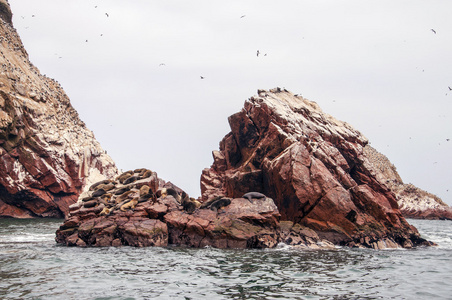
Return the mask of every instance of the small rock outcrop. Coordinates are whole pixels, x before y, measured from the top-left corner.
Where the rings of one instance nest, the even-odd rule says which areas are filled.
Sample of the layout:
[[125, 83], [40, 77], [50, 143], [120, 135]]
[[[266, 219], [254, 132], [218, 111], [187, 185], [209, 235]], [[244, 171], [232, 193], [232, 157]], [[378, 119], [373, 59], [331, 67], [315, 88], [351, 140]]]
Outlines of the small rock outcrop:
[[18, 218], [47, 217], [63, 218], [67, 213], [70, 205], [76, 202], [80, 193], [88, 186], [101, 179], [114, 177], [117, 173], [117, 168], [112, 160], [101, 147], [92, 133], [80, 119], [66, 94], [57, 82], [41, 74], [37, 68], [30, 63], [28, 55], [11, 21], [12, 15], [8, 2], [4, 0], [0, 0], [0, 41], [1, 45], [0, 60], [0, 217], [14, 217]]
[[445, 219], [452, 220], [452, 209], [438, 197], [419, 188], [411, 184], [405, 184], [402, 180], [395, 167], [389, 160], [388, 158], [369, 145], [364, 146], [364, 154], [373, 166], [376, 171], [376, 177], [379, 181], [388, 186], [390, 190], [394, 192], [401, 212], [406, 218], [429, 219]]
[[259, 90], [257, 95], [246, 101], [243, 110], [229, 117], [231, 132], [225, 136], [221, 142], [219, 151], [213, 151], [214, 162], [210, 168], [203, 170], [201, 177], [202, 200], [206, 201], [220, 195], [234, 199], [251, 190], [265, 194], [274, 200], [284, 221], [290, 221], [314, 232], [319, 238], [341, 245], [378, 248], [408, 247], [430, 244], [422, 238], [414, 227], [408, 224], [399, 209], [394, 193], [375, 177], [375, 170], [363, 153], [363, 148], [369, 143], [365, 137], [346, 123], [337, 120], [321, 111], [318, 105], [283, 89], [277, 88], [269, 91]]
[[[192, 247], [201, 247], [210, 246], [220, 248], [274, 248], [280, 240], [279, 211], [271, 198], [254, 199], [218, 197], [202, 204], [189, 196], [182, 190], [170, 182], [166, 182], [159, 178], [156, 173], [146, 169], [139, 169], [124, 173], [113, 180], [105, 180], [92, 185], [89, 191], [83, 194], [78, 202], [70, 207], [70, 212], [56, 233], [56, 241], [67, 246], [119, 246], [123, 245], [141, 247], [174, 245]], [[313, 239], [308, 241], [315, 244], [317, 240]], [[296, 240], [297, 244], [306, 241]]]

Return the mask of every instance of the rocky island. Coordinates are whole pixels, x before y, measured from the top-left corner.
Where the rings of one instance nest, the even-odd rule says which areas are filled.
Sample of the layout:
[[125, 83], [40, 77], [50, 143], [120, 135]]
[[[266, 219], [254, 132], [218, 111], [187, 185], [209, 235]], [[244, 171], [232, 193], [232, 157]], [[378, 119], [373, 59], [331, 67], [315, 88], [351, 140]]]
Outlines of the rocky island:
[[[201, 196], [197, 199], [191, 198], [179, 187], [158, 177], [156, 173], [147, 169], [138, 169], [119, 174], [116, 166], [81, 120], [58, 82], [45, 76], [32, 64], [12, 23], [12, 14], [7, 0], [0, 0], [1, 69], [0, 80], [0, 216], [19, 218], [52, 217], [65, 219], [56, 236], [57, 243], [73, 246], [155, 246], [178, 245], [191, 247], [246, 248], [273, 248], [280, 242], [302, 248], [328, 248], [337, 245], [378, 249], [430, 245], [402, 215], [425, 217], [434, 215], [422, 209], [420, 192], [409, 186], [400, 192], [388, 176], [388, 165], [378, 165], [381, 157], [370, 150], [367, 139], [351, 126], [324, 113], [316, 103], [282, 89], [262, 90], [246, 101], [243, 110], [229, 117], [231, 132], [224, 137], [218, 150], [213, 151], [213, 165], [201, 172]], [[449, 208], [435, 199], [429, 207], [440, 206], [436, 218], [448, 217]]]

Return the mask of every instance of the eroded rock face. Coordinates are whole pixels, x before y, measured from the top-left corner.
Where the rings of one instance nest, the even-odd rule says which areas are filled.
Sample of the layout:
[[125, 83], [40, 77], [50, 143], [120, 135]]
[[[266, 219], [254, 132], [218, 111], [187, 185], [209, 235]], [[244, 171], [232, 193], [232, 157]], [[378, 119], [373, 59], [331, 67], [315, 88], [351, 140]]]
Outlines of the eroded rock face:
[[32, 65], [18, 35], [12, 25], [11, 18], [12, 14], [7, 1], [1, 0], [0, 5], [0, 66], [1, 70], [0, 75], [0, 217], [16, 217], [20, 218], [37, 217], [53, 217], [62, 218], [68, 211], [69, 205], [73, 204], [85, 187], [103, 178], [116, 176], [117, 171], [114, 163], [97, 142], [93, 134], [80, 119], [60, 85], [55, 81], [40, 74], [39, 70]]
[[220, 248], [273, 248], [279, 243], [279, 211], [271, 198], [260, 199], [230, 198], [215, 199], [202, 205], [179, 188], [158, 178], [156, 173], [145, 169], [126, 172], [114, 180], [102, 181], [92, 186], [88, 192], [83, 195], [78, 203], [72, 206], [66, 220], [56, 233], [56, 242], [70, 246], [161, 246], [174, 245], [192, 247], [210, 246]]
[[369, 145], [364, 146], [364, 154], [373, 166], [376, 171], [376, 178], [382, 183], [387, 185], [395, 194], [401, 212], [404, 216], [409, 218], [430, 219], [445, 219], [452, 220], [452, 209], [438, 197], [419, 188], [411, 184], [405, 184], [399, 175], [394, 165], [390, 162], [388, 158]]
[[317, 104], [280, 88], [268, 91], [258, 90], [258, 95], [247, 100], [241, 111], [229, 117], [231, 132], [224, 137], [220, 144], [220, 150], [213, 152], [214, 161], [211, 168], [203, 170], [201, 181], [202, 200], [206, 201], [217, 196], [236, 198], [249, 191], [261, 192], [275, 201], [283, 220], [290, 221], [313, 230], [321, 239], [325, 239], [335, 244], [379, 248], [384, 245], [407, 247], [429, 243], [419, 237], [417, 230], [408, 224], [399, 211], [395, 197], [388, 187], [380, 183], [375, 176], [375, 170], [363, 154], [363, 149], [368, 143], [367, 139], [345, 122], [341, 122], [322, 112]]

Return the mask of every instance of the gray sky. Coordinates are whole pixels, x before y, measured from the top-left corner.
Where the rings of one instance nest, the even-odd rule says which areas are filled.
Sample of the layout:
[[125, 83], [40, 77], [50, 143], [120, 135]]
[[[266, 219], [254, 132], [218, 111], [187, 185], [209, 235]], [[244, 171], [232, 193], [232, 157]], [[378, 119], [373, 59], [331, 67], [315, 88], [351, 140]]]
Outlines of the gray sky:
[[44, 74], [60, 82], [83, 120], [122, 171], [144, 167], [155, 170], [163, 180], [171, 181], [195, 197], [201, 195], [199, 186], [201, 171], [212, 164], [211, 150], [218, 150], [220, 140], [230, 131], [227, 117], [241, 109], [245, 100], [256, 94], [256, 90], [283, 87], [318, 103], [323, 110], [336, 118], [347, 122], [364, 134], [378, 151], [386, 155], [396, 167], [405, 183], [412, 183], [438, 196], [452, 206], [452, 90], [452, 40], [452, 0], [370, 1], [302, 0], [216, 1], [210, 0], [174, 1], [72, 0], [9, 0], [14, 14], [13, 20], [32, 62]]

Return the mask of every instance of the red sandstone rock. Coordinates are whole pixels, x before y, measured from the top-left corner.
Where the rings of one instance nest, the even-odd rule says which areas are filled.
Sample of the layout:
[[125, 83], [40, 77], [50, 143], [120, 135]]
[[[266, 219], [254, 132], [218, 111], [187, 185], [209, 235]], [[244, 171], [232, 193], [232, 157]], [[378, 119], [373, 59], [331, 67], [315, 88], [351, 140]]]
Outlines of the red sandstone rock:
[[[144, 171], [136, 171], [130, 172], [139, 179], [125, 186], [120, 183], [120, 176], [115, 180], [108, 181], [115, 187], [108, 191], [112, 197], [107, 202], [97, 190], [102, 189], [102, 184], [92, 186], [86, 194], [77, 204], [72, 205], [66, 220], [60, 227], [56, 233], [56, 242], [70, 246], [117, 246], [124, 245], [140, 247], [151, 246], [165, 246], [169, 244], [178, 246], [199, 247], [209, 246], [221, 248], [268, 248], [275, 247], [280, 240], [279, 227], [279, 211], [271, 198], [249, 200], [241, 198], [223, 200], [222, 205], [215, 205], [212, 209], [206, 203], [204, 208], [199, 208], [190, 213], [184, 210], [180, 197], [185, 194], [181, 189], [158, 178], [154, 171], [152, 177], [158, 180], [147, 181], [140, 178]], [[151, 197], [147, 200], [140, 202], [133, 208], [121, 209], [123, 205], [134, 200], [136, 196], [142, 192], [144, 184], [149, 187], [148, 194], [160, 194], [160, 198]], [[165, 189], [171, 189], [178, 191], [178, 195], [165, 195]], [[92, 195], [101, 195], [96, 198]], [[158, 181], [158, 185], [153, 184]]]
[[243, 198], [236, 198], [231, 200], [231, 204], [221, 209], [216, 212], [209, 209], [201, 209], [196, 211], [190, 215], [183, 211], [174, 211], [168, 214], [164, 218], [170, 229], [170, 243], [176, 245], [183, 245], [191, 247], [198, 247], [211, 246], [221, 248], [273, 248], [279, 243], [279, 215], [278, 210], [272, 199], [268, 198], [264, 200], [254, 200], [251, 202]]
[[0, 29], [2, 56], [0, 56], [0, 65], [2, 69], [0, 73], [0, 217], [28, 218], [33, 217], [64, 217], [70, 205], [74, 203], [84, 188], [99, 180], [117, 175], [117, 170], [113, 162], [95, 139], [93, 133], [87, 129], [70, 103], [69, 99], [57, 82], [40, 74], [39, 70], [31, 64], [20, 39], [12, 25], [10, 8], [6, 1], [0, 0]]
[[414, 245], [430, 243], [420, 238], [416, 229], [408, 224], [399, 211], [395, 195], [375, 178], [375, 171], [363, 155], [363, 148], [367, 143], [367, 139], [349, 125], [322, 112], [318, 105], [284, 90], [276, 89], [269, 91], [259, 91], [258, 95], [246, 101], [243, 109], [229, 118], [231, 130], [220, 143], [220, 151], [213, 151], [214, 161], [210, 169], [204, 169], [201, 178], [202, 199], [205, 201], [219, 195], [236, 198], [250, 191], [261, 192], [272, 198], [278, 207], [283, 220], [292, 221], [315, 231], [320, 239], [325, 239], [336, 244], [380, 248], [384, 245], [408, 247]]

